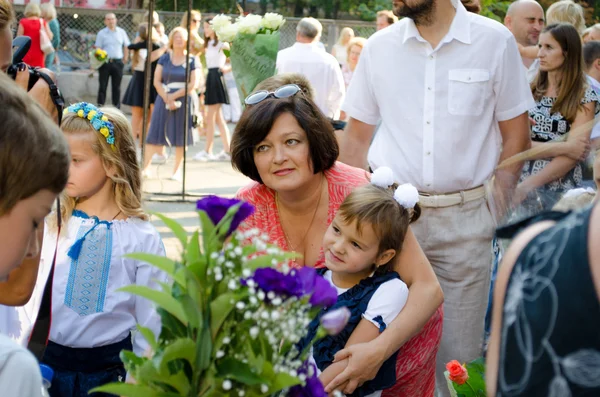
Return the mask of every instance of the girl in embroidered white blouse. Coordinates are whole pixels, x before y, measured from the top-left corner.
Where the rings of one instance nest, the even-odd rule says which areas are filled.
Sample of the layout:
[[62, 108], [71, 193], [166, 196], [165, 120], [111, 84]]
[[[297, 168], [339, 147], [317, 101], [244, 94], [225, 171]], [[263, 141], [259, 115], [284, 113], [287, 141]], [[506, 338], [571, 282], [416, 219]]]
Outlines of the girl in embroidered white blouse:
[[[158, 233], [151, 224], [141, 206], [141, 175], [130, 125], [124, 115], [116, 109], [104, 108], [99, 109], [90, 104], [80, 103], [69, 107], [65, 112], [62, 129], [68, 142], [72, 160], [69, 179], [62, 202], [62, 210], [64, 228], [60, 233], [52, 293], [52, 322], [47, 350], [42, 361], [54, 369], [55, 374], [50, 391], [51, 395], [66, 397], [87, 393], [90, 389], [106, 383], [125, 380], [126, 372], [119, 358], [120, 350], [132, 350], [139, 355], [148, 349], [148, 344], [138, 332], [132, 339], [131, 331], [139, 324], [149, 329], [157, 336], [161, 328], [160, 318], [150, 301], [117, 290], [122, 287], [133, 284], [158, 288], [159, 282], [167, 281], [166, 275], [150, 265], [125, 257], [128, 253], [141, 252], [164, 256], [164, 247]], [[56, 226], [49, 225], [47, 243], [42, 250], [41, 276], [37, 283], [43, 286], [47, 278], [56, 240]]]

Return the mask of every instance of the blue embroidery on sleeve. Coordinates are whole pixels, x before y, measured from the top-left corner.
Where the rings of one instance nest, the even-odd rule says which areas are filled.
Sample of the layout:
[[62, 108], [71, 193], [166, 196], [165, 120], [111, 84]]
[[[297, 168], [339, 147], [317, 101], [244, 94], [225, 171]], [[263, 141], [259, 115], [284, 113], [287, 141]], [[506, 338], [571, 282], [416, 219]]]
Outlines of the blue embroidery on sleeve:
[[81, 242], [81, 249], [77, 258], [71, 258], [71, 262], [64, 304], [73, 310], [80, 316], [103, 312], [107, 289], [112, 253], [112, 232], [110, 223], [92, 218], [96, 222], [92, 225], [82, 225], [78, 231], [76, 241]]
[[386, 325], [381, 315], [379, 315], [372, 319], [374, 321], [378, 323], [379, 325], [379, 332], [381, 333], [386, 330]]

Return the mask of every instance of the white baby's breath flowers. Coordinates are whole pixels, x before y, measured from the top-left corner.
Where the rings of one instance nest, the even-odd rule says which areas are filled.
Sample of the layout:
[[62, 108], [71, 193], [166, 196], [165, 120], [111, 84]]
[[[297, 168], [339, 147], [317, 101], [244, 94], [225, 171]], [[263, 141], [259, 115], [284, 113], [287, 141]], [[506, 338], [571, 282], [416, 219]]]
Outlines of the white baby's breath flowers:
[[224, 337], [222, 341], [224, 345], [225, 344], [229, 344], [231, 341], [232, 340], [228, 337]]
[[218, 350], [216, 353], [216, 357], [217, 359], [221, 358], [225, 356], [225, 352], [221, 350]]
[[229, 380], [225, 380], [224, 382], [223, 380], [222, 388], [227, 391], [232, 389], [232, 382]]
[[245, 303], [240, 301], [236, 303], [236, 308], [239, 310], [243, 310], [245, 307]]
[[261, 392], [263, 393], [267, 393], [269, 389], [267, 385], [263, 384], [262, 383], [260, 390], [261, 388]]
[[265, 29], [269, 29], [274, 31], [279, 29], [283, 24], [285, 21], [282, 15], [275, 13], [266, 13], [262, 19], [261, 24], [261, 26], [265, 28]]
[[249, 332], [252, 339], [254, 339], [258, 336], [259, 332], [259, 328], [255, 326], [256, 327], [252, 327]]
[[230, 280], [228, 283], [228, 288], [231, 290], [236, 290], [238, 286], [236, 281], [234, 280]]

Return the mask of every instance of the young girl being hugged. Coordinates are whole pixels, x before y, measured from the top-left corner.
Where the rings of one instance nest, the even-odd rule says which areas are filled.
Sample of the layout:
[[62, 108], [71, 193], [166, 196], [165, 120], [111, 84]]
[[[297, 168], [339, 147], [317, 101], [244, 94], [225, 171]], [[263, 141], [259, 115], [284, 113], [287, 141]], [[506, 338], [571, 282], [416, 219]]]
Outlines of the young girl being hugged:
[[[206, 116], [205, 124], [206, 130], [206, 145], [204, 150], [196, 154], [194, 159], [198, 161], [230, 161], [230, 133], [223, 116], [222, 109], [222, 104], [229, 104], [229, 99], [223, 73], [231, 73], [231, 66], [227, 65], [227, 58], [223, 50], [230, 49], [227, 43], [220, 42], [210, 23], [211, 17], [204, 22], [204, 38], [206, 64], [208, 71], [205, 88], [205, 94]], [[213, 155], [213, 144], [216, 125], [219, 129], [223, 145], [223, 151], [217, 155]]]
[[[131, 350], [142, 355], [149, 345], [139, 333], [132, 340], [131, 331], [139, 324], [150, 329], [158, 336], [160, 328], [160, 318], [150, 301], [117, 290], [122, 287], [133, 284], [157, 288], [159, 283], [167, 280], [166, 274], [147, 264], [123, 256], [137, 251], [164, 256], [165, 251], [160, 237], [141, 207], [141, 174], [136, 157], [136, 149], [127, 119], [119, 110], [108, 108], [98, 108], [86, 103], [79, 103], [66, 108], [61, 127], [68, 142], [72, 160], [69, 179], [62, 202], [63, 227], [59, 238], [52, 294], [52, 322], [47, 350], [42, 361], [54, 369], [55, 375], [50, 392], [51, 396], [67, 397], [85, 395], [94, 387], [110, 382], [124, 381], [126, 373], [118, 355], [122, 349]], [[43, 263], [51, 263], [54, 250], [53, 244], [45, 244], [42, 253]], [[46, 230], [45, 242], [56, 241], [56, 227]]]
[[[352, 315], [345, 327], [338, 335], [325, 337], [313, 346], [313, 357], [321, 373], [319, 378], [325, 386], [346, 368], [348, 360], [333, 362], [336, 353], [348, 346], [373, 340], [393, 321], [403, 308], [408, 298], [408, 287], [392, 269], [392, 262], [401, 249], [409, 225], [420, 217], [420, 208], [417, 203], [418, 195], [416, 188], [408, 184], [395, 188], [392, 171], [386, 167], [379, 167], [373, 175], [371, 184], [358, 188], [347, 196], [325, 234], [323, 244], [326, 266], [322, 271], [323, 275], [339, 291], [337, 304], [323, 310], [311, 324], [309, 330], [311, 334], [315, 332], [323, 315], [336, 308], [347, 307]], [[375, 378], [356, 389], [352, 396], [380, 396], [383, 390], [390, 388], [396, 383], [396, 352], [383, 365]]]

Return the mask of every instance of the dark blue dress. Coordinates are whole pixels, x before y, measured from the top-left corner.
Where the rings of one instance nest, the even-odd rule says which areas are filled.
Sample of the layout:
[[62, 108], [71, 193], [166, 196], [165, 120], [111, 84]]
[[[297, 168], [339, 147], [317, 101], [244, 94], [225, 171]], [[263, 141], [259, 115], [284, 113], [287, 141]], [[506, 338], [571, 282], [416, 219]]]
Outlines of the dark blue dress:
[[511, 273], [503, 306], [503, 320], [501, 328], [500, 358], [497, 389], [499, 396], [545, 397], [550, 396], [600, 396], [600, 305], [590, 267], [588, 252], [590, 218], [594, 206], [570, 214], [554, 212], [542, 214], [513, 226], [497, 230], [501, 238], [512, 237], [524, 227], [537, 221], [553, 220], [558, 223], [535, 236], [521, 252]]
[[[166, 109], [165, 103], [161, 97], [157, 95], [147, 139], [147, 143], [155, 145], [180, 147], [184, 147], [184, 123], [185, 119], [184, 96], [178, 99], [183, 105], [178, 109], [173, 111]], [[157, 63], [162, 66], [162, 82], [164, 86], [173, 83], [178, 83], [183, 84], [185, 81], [185, 69], [183, 65], [174, 65], [171, 61], [170, 54], [167, 53], [160, 57]], [[188, 96], [188, 135], [187, 142], [189, 146], [193, 141], [192, 134], [193, 125], [192, 118], [192, 101], [191, 96]], [[196, 68], [195, 57], [190, 57], [190, 75]], [[171, 88], [166, 91], [172, 93], [181, 88]]]
[[[334, 355], [344, 348], [352, 333], [362, 319], [362, 315], [366, 312], [370, 300], [379, 287], [386, 282], [393, 279], [401, 279], [396, 272], [389, 272], [381, 275], [377, 275], [364, 279], [357, 285], [340, 295], [336, 303], [331, 307], [322, 310], [309, 326], [307, 337], [300, 343], [300, 347], [305, 346], [307, 342], [313, 338], [319, 326], [320, 319], [325, 313], [339, 308], [346, 307], [350, 310], [351, 316], [344, 330], [337, 335], [325, 337], [313, 345], [313, 356], [319, 370], [324, 371], [333, 361]], [[392, 387], [396, 382], [396, 360], [398, 351], [385, 361], [374, 379], [357, 388], [354, 393], [347, 395], [353, 397], [363, 397], [377, 391]], [[373, 320], [379, 323], [381, 332], [385, 331], [386, 325], [379, 315]], [[328, 269], [320, 269], [319, 272], [322, 276]]]

